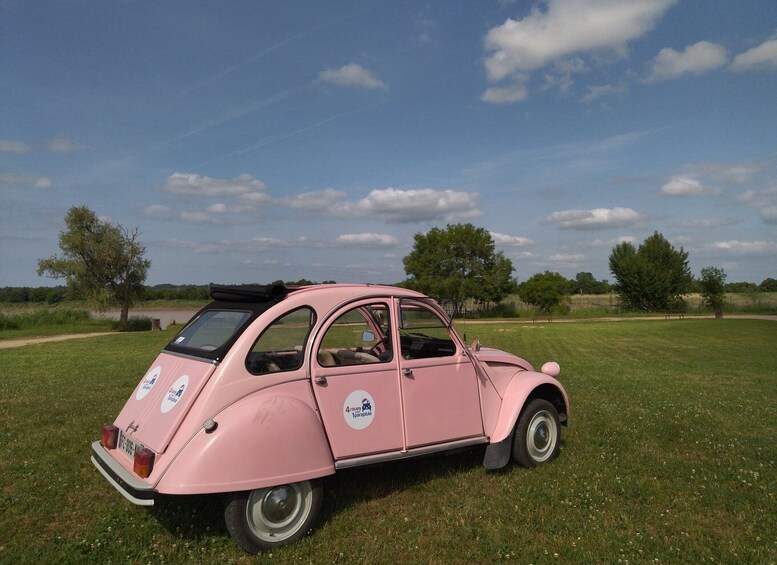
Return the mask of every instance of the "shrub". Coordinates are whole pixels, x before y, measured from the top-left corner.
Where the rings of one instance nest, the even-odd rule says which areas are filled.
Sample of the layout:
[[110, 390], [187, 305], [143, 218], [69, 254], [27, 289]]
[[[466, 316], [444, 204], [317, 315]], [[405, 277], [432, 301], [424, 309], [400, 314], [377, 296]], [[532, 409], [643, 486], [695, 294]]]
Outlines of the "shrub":
[[150, 331], [152, 327], [152, 320], [148, 317], [132, 317], [128, 319], [123, 331], [121, 327], [120, 321], [113, 321], [110, 326], [115, 330], [129, 332]]

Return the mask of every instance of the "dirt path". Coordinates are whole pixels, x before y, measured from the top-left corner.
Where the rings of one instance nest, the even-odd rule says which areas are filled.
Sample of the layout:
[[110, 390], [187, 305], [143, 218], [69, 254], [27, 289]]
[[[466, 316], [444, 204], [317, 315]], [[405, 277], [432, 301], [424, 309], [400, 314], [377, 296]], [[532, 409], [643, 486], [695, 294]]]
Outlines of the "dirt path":
[[21, 347], [29, 345], [61, 341], [75, 339], [81, 339], [109, 335], [118, 335], [117, 332], [96, 332], [98, 333], [66, 334], [43, 337], [34, 337], [4, 340], [0, 340], [0, 350]]

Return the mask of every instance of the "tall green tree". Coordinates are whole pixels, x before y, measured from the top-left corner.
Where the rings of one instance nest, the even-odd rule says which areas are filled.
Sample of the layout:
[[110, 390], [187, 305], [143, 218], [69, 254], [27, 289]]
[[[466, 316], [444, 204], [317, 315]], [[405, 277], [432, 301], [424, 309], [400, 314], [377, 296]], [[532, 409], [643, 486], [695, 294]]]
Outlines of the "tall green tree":
[[706, 304], [707, 304], [717, 312], [720, 312], [724, 304], [726, 274], [723, 269], [712, 266], [709, 266], [702, 269], [700, 283], [702, 296]]
[[594, 278], [593, 274], [589, 272], [578, 272], [574, 280], [570, 281], [570, 286], [569, 290], [570, 294], [606, 294], [609, 290], [609, 284], [606, 280], [598, 281]]
[[517, 288], [512, 275], [514, 268], [512, 262], [500, 251], [496, 251], [494, 241], [490, 233], [484, 228], [468, 224], [450, 224], [444, 229], [434, 227], [428, 233], [415, 233], [413, 250], [403, 260], [405, 271], [409, 275], [408, 286], [433, 297], [452, 301], [455, 313], [460, 313], [466, 300], [473, 299], [481, 303], [499, 302]]
[[609, 267], [616, 280], [615, 289], [626, 307], [646, 311], [669, 311], [677, 309], [683, 304], [682, 295], [688, 293], [693, 279], [688, 263], [688, 253], [681, 248], [677, 251], [664, 236], [656, 231], [637, 248], [631, 242], [624, 242], [615, 246], [609, 258]]
[[98, 218], [87, 206], [71, 207], [65, 217], [66, 229], [59, 234], [59, 244], [62, 254], [39, 260], [38, 275], [66, 279], [71, 295], [85, 298], [101, 308], [116, 304], [121, 308], [120, 327], [126, 327], [129, 309], [133, 301], [143, 290], [143, 285], [151, 262], [144, 258], [145, 248], [138, 240], [140, 229], [136, 228], [130, 232], [120, 225], [113, 225]]
[[570, 282], [564, 277], [558, 273], [547, 271], [546, 272], [534, 275], [519, 286], [518, 293], [522, 301], [537, 307], [541, 311], [548, 312], [557, 306], [568, 293]]

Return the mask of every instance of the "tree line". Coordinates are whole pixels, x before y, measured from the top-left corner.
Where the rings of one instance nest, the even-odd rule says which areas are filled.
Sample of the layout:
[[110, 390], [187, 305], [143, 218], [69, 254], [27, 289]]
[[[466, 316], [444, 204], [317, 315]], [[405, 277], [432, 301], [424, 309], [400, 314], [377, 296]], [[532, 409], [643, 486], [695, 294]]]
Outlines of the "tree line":
[[[769, 277], [759, 285], [752, 283], [725, 283], [726, 273], [716, 266], [705, 267], [697, 280], [690, 271], [687, 251], [676, 249], [657, 231], [637, 247], [629, 241], [616, 245], [609, 258], [609, 269], [616, 283], [596, 279], [591, 272], [578, 272], [574, 279], [567, 279], [558, 273], [548, 271], [536, 274], [519, 284], [513, 276], [515, 267], [502, 251], [497, 251], [494, 239], [487, 229], [467, 223], [450, 225], [415, 234], [413, 248], [403, 261], [408, 278], [397, 285], [418, 290], [434, 298], [453, 304], [453, 314], [460, 313], [466, 304], [474, 302], [481, 306], [496, 305], [512, 294], [518, 294], [522, 301], [545, 311], [552, 310], [569, 294], [596, 294], [617, 293], [621, 302], [627, 309], [649, 311], [667, 311], [683, 309], [683, 295], [699, 291], [710, 306], [720, 307], [724, 292], [777, 292], [777, 280]], [[100, 219], [86, 205], [69, 208], [65, 218], [66, 229], [59, 234], [59, 246], [62, 254], [39, 260], [38, 275], [64, 279], [68, 285], [51, 288], [7, 287], [0, 289], [0, 302], [12, 303], [33, 302], [55, 303], [68, 298], [84, 298], [100, 307], [117, 304], [121, 309], [120, 324], [125, 324], [129, 308], [135, 300], [205, 300], [210, 296], [206, 285], [144, 285], [151, 262], [144, 257], [146, 249], [139, 241], [139, 229], [128, 230], [119, 224], [114, 225]], [[301, 279], [297, 281], [276, 280], [271, 284], [308, 285], [314, 281]]]

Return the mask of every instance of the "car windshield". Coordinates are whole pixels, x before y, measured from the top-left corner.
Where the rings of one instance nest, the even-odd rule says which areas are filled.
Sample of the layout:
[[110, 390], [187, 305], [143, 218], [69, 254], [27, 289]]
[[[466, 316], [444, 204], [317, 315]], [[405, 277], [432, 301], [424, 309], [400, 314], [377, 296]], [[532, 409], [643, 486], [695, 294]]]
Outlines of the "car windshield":
[[172, 340], [171, 345], [207, 352], [216, 350], [222, 346], [240, 330], [251, 315], [251, 311], [233, 310], [207, 310], [188, 325]]

